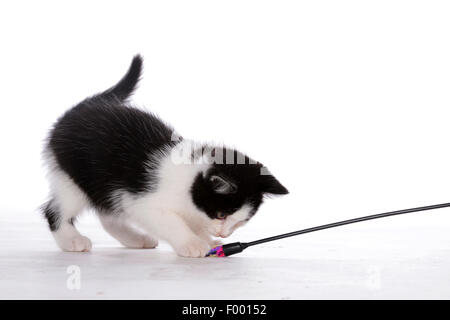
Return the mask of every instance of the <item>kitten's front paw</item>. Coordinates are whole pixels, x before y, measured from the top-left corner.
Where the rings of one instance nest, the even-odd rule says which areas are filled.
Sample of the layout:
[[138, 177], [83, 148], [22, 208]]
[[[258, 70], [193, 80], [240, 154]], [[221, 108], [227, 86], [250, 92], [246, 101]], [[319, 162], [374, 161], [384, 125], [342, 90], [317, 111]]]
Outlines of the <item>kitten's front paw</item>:
[[222, 246], [224, 243], [220, 240], [216, 239], [212, 239], [214, 240], [211, 240], [210, 244], [211, 248], [214, 248], [218, 246]]
[[156, 248], [158, 245], [158, 240], [146, 235], [144, 237], [143, 248]]
[[210, 248], [209, 244], [207, 242], [197, 238], [194, 238], [189, 240], [185, 243], [181, 245], [174, 248], [176, 252], [179, 256], [186, 257], [197, 257], [195, 258], [204, 257], [209, 252]]
[[92, 246], [90, 239], [84, 236], [78, 236], [71, 238], [61, 239], [57, 242], [62, 250], [72, 252], [88, 252], [91, 250]]
[[209, 234], [199, 234], [198, 236], [209, 244], [210, 248], [213, 248], [224, 244], [223, 243], [221, 240], [212, 238]]
[[122, 238], [121, 243], [125, 246], [129, 248], [138, 249], [142, 249], [155, 248], [158, 244], [158, 240], [155, 239], [147, 235], [137, 235], [139, 236], [123, 239]]

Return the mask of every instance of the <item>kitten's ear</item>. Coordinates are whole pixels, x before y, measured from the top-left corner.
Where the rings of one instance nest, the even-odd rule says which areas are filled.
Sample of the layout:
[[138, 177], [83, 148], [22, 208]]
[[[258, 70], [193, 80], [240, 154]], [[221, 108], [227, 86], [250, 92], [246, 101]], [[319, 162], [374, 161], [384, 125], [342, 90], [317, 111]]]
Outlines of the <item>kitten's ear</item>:
[[272, 175], [270, 174], [260, 175], [260, 190], [264, 193], [272, 194], [277, 195], [284, 195], [289, 193], [289, 191]]
[[212, 185], [213, 191], [219, 194], [227, 194], [236, 193], [237, 191], [237, 186], [226, 177], [217, 175], [211, 175], [209, 179]]

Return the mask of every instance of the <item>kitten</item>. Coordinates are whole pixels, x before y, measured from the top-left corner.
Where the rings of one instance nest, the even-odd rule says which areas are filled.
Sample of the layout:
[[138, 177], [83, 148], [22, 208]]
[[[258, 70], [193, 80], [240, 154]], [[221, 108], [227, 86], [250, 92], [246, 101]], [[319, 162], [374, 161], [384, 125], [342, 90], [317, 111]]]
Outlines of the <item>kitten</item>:
[[49, 170], [50, 200], [41, 207], [54, 237], [61, 250], [69, 251], [89, 251], [92, 245], [90, 240], [78, 232], [74, 225], [76, 216], [84, 209], [90, 207], [95, 209], [105, 230], [125, 246], [132, 248], [155, 248], [159, 239], [166, 240], [181, 257], [204, 257], [207, 252], [219, 242], [212, 237], [227, 237], [237, 228], [245, 224], [257, 212], [266, 194], [280, 195], [289, 193], [266, 168], [238, 151], [221, 146], [198, 144], [177, 135], [174, 130], [153, 114], [131, 107], [126, 101], [135, 89], [141, 75], [142, 59], [139, 55], [134, 58], [126, 75], [114, 86], [104, 92], [88, 98], [66, 112], [52, 128], [44, 149], [44, 158]]

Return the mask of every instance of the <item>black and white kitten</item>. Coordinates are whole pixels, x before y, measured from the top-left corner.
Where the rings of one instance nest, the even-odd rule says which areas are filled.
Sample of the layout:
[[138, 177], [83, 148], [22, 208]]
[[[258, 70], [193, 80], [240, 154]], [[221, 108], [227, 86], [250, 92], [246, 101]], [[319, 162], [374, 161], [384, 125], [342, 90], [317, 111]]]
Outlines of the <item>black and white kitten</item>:
[[76, 216], [88, 206], [95, 209], [105, 230], [125, 246], [133, 248], [154, 248], [160, 239], [167, 241], [181, 257], [204, 257], [210, 248], [218, 244], [213, 237], [227, 237], [237, 228], [243, 225], [256, 213], [266, 194], [288, 194], [287, 189], [259, 163], [237, 151], [221, 146], [198, 144], [177, 135], [173, 129], [154, 115], [132, 107], [126, 101], [136, 87], [141, 74], [142, 57], [136, 56], [125, 76], [114, 86], [104, 92], [88, 98], [66, 112], [56, 123], [51, 131], [44, 151], [45, 161], [49, 168], [50, 200], [42, 206], [55, 240], [61, 249], [67, 251], [90, 251], [91, 241], [79, 233], [74, 225]]

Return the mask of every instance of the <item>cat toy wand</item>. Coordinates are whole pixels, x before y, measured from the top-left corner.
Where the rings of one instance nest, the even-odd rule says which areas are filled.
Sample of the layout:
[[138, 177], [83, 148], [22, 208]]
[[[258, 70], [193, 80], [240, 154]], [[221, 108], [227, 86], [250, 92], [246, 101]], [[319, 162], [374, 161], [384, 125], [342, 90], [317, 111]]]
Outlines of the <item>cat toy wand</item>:
[[308, 233], [340, 226], [359, 222], [403, 214], [437, 209], [441, 208], [450, 207], [450, 203], [445, 203], [433, 205], [406, 209], [388, 212], [355, 218], [323, 225], [274, 236], [246, 243], [236, 242], [215, 247], [210, 250], [206, 256], [225, 257], [239, 253], [251, 246], [257, 245], [259, 244]]

